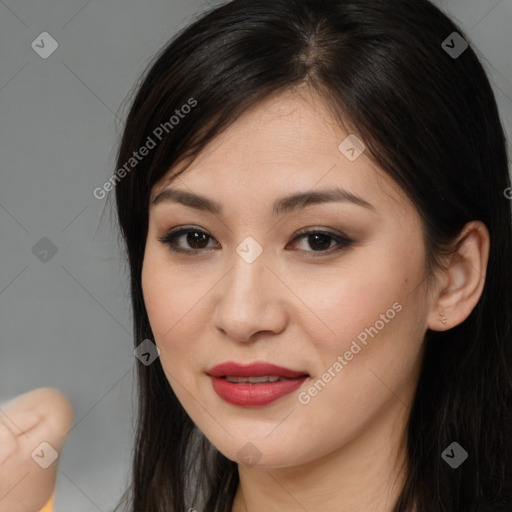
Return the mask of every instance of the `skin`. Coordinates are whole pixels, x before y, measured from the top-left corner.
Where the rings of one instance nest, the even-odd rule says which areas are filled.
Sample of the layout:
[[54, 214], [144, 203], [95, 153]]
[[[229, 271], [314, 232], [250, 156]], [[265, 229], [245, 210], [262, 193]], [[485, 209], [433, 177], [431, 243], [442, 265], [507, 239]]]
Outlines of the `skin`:
[[52, 495], [55, 484], [58, 459], [45, 469], [34, 461], [32, 454], [42, 442], [48, 442], [58, 454], [64, 443], [66, 434], [71, 427], [73, 416], [72, 406], [65, 395], [53, 388], [40, 388], [19, 396], [0, 407], [0, 512], [35, 512], [41, 509]]
[[[390, 512], [403, 484], [405, 427], [419, 375], [425, 331], [450, 329], [464, 320], [476, 304], [483, 290], [490, 238], [484, 223], [474, 221], [466, 225], [460, 236], [468, 236], [460, 251], [445, 261], [446, 269], [435, 276], [427, 294], [422, 229], [416, 209], [398, 186], [363, 153], [351, 162], [337, 148], [349, 133], [338, 126], [317, 95], [298, 88], [274, 96], [252, 107], [208, 146], [182, 176], [172, 181], [173, 168], [152, 190], [151, 198], [167, 187], [207, 196], [222, 204], [223, 214], [214, 214], [169, 201], [151, 207], [142, 276], [144, 298], [162, 365], [175, 394], [196, 425], [225, 456], [239, 463], [240, 483], [232, 512], [289, 511]], [[205, 370], [226, 360], [242, 363], [265, 361], [307, 372], [311, 376], [299, 390], [265, 406], [249, 408], [228, 404], [215, 393]], [[295, 192], [316, 190], [339, 185], [374, 205], [375, 211], [345, 201], [318, 204], [274, 218], [270, 210], [275, 199]], [[297, 396], [319, 379], [365, 328], [372, 326], [397, 302], [403, 307], [320, 392], [304, 405]], [[181, 236], [175, 243], [192, 254], [177, 253], [157, 239], [179, 226], [199, 228], [210, 236], [194, 247], [194, 239]], [[295, 238], [298, 230], [307, 228], [344, 234], [354, 243], [334, 253], [334, 239]], [[237, 255], [236, 247], [250, 235], [264, 250], [252, 264]], [[256, 446], [260, 458], [248, 466], [240, 460], [247, 442]]]

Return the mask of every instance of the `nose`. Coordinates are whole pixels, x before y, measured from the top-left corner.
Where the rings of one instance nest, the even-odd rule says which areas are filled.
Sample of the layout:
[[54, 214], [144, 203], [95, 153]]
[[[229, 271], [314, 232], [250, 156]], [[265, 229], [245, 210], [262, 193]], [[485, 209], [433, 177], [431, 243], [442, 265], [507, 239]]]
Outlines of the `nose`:
[[267, 266], [269, 262], [264, 250], [258, 258], [250, 263], [234, 252], [232, 260], [232, 268], [222, 281], [213, 317], [213, 323], [215, 328], [234, 341], [247, 343], [256, 340], [263, 331], [268, 335], [281, 333], [286, 327], [288, 320], [286, 308], [286, 290], [273, 271]]

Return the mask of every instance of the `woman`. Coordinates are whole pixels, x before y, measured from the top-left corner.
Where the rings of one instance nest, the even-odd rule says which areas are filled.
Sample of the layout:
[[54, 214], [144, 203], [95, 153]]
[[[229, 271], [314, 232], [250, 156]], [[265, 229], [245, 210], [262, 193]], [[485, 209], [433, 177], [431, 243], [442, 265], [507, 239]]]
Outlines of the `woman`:
[[129, 258], [136, 347], [144, 341], [146, 363], [139, 365], [139, 412], [131, 488], [125, 497], [130, 510], [248, 512], [263, 510], [316, 510], [404, 512], [512, 510], [511, 397], [512, 255], [510, 202], [504, 195], [510, 184], [504, 135], [488, 78], [460, 28], [426, 0], [235, 0], [210, 11], [181, 32], [155, 59], [134, 97], [119, 150], [115, 191], [119, 222]]
[[110, 189], [114, 188], [119, 222], [130, 266], [136, 354], [139, 359], [139, 409], [132, 484], [120, 506], [132, 511], [202, 511], [229, 512], [326, 510], [395, 512], [512, 511], [511, 415], [512, 238], [506, 144], [493, 93], [482, 67], [460, 28], [426, 0], [235, 0], [210, 11], [180, 33], [157, 57], [140, 84], [129, 112]]
[[478, 511], [512, 509], [511, 441], [509, 431], [511, 395], [511, 210], [503, 192], [510, 186], [504, 136], [489, 80], [458, 27], [426, 0], [333, 1], [293, 0], [234, 1], [207, 13], [180, 34], [160, 53], [140, 86], [128, 116], [118, 158], [118, 170], [140, 151], [136, 164], [117, 181], [115, 190], [119, 220], [129, 256], [136, 344], [153, 339], [160, 352], [153, 363], [139, 365], [140, 406], [132, 488], [126, 496], [132, 510], [188, 510], [228, 511], [281, 510]]

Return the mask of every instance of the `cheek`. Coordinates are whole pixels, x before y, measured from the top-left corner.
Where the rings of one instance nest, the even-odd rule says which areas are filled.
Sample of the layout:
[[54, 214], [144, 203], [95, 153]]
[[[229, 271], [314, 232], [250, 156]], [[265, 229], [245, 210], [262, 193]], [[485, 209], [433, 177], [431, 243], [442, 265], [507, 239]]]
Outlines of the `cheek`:
[[[301, 389], [297, 397], [299, 403], [296, 418], [301, 436], [310, 439], [312, 450], [303, 454], [304, 460], [312, 458], [320, 447], [326, 453], [340, 445], [348, 442], [389, 410], [406, 410], [401, 404], [406, 403], [414, 388], [415, 377], [419, 367], [423, 334], [417, 313], [421, 305], [419, 295], [411, 294], [408, 286], [392, 288], [388, 286], [373, 284], [371, 296], [364, 288], [349, 288], [359, 292], [355, 294], [349, 294], [346, 289], [338, 288], [335, 302], [325, 304], [325, 310], [319, 310], [318, 315], [330, 320], [330, 326], [336, 332], [336, 336], [311, 338], [315, 343], [315, 353], [311, 359], [321, 361], [308, 386]], [[332, 314], [332, 309], [339, 306], [338, 315]]]
[[169, 266], [159, 260], [148, 250], [145, 257], [141, 278], [145, 305], [155, 342], [160, 351], [160, 362], [167, 379], [179, 401], [185, 405], [190, 398], [187, 393], [182, 393], [182, 389], [194, 389], [189, 370], [193, 362], [194, 352], [193, 342], [196, 338], [191, 330], [194, 325], [188, 323], [189, 318], [187, 312], [190, 308], [189, 303], [193, 303], [191, 293], [181, 280], [169, 270]]
[[[409, 254], [397, 247], [395, 251], [377, 251], [372, 255], [373, 251], [368, 251], [346, 265], [338, 277], [320, 286], [312, 287], [310, 277], [304, 279], [302, 283], [304, 302], [313, 305], [314, 323], [304, 317], [301, 327], [305, 332], [309, 332], [319, 359], [323, 365], [322, 374], [329, 369], [337, 375], [344, 373], [357, 386], [368, 374], [368, 368], [382, 369], [387, 374], [400, 370], [397, 379], [407, 373], [407, 365], [413, 365], [421, 345], [425, 306], [421, 298], [423, 271], [421, 253]], [[340, 363], [338, 355], [345, 359]]]
[[177, 366], [193, 359], [194, 353], [196, 358], [198, 348], [195, 340], [200, 340], [199, 332], [204, 331], [204, 323], [207, 316], [205, 309], [206, 303], [205, 296], [214, 283], [211, 279], [198, 281], [193, 275], [176, 265], [172, 265], [166, 260], [165, 251], [157, 250], [147, 247], [141, 278], [145, 306], [155, 340], [161, 352], [162, 363]]
[[397, 310], [401, 307], [395, 303], [402, 303], [411, 290], [409, 284], [415, 278], [405, 277], [402, 270], [393, 275], [388, 269], [396, 266], [391, 264], [386, 265], [374, 262], [370, 264], [346, 267], [336, 277], [331, 273], [329, 281], [316, 280], [309, 274], [296, 286], [297, 294], [309, 308], [313, 316], [310, 320], [308, 329], [304, 324], [303, 328], [317, 332], [320, 336], [314, 336], [325, 346], [335, 345], [342, 340], [350, 339], [377, 322], [380, 329], [389, 324], [385, 320], [393, 320], [399, 316]]

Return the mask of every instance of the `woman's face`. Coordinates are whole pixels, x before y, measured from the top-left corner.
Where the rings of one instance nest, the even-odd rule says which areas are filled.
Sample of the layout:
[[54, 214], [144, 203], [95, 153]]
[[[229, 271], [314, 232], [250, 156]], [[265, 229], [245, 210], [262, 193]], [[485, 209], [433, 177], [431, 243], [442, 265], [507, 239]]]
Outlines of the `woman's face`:
[[[183, 196], [169, 194], [150, 206], [149, 226], [142, 276], [144, 298], [162, 365], [175, 394], [196, 425], [223, 454], [232, 460], [262, 467], [282, 467], [298, 465], [345, 448], [357, 440], [388, 438], [398, 423], [403, 426], [417, 381], [430, 305], [425, 289], [423, 240], [419, 216], [401, 189], [368, 159], [340, 129], [318, 98], [289, 92], [272, 97], [249, 110], [208, 146], [186, 172], [172, 182], [169, 174], [152, 189], [151, 201], [164, 190], [180, 192]], [[298, 372], [293, 375], [282, 370], [266, 368], [220, 368], [215, 378], [213, 367], [226, 362], [241, 364], [268, 363]], [[225, 379], [229, 376], [281, 376], [278, 382], [250, 383], [245, 379]], [[288, 196], [333, 193], [331, 200], [285, 200]], [[180, 228], [191, 230], [165, 243], [159, 239]], [[190, 200], [194, 194], [219, 207], [214, 213], [205, 208], [205, 200]], [[335, 188], [360, 199], [335, 194]]]

